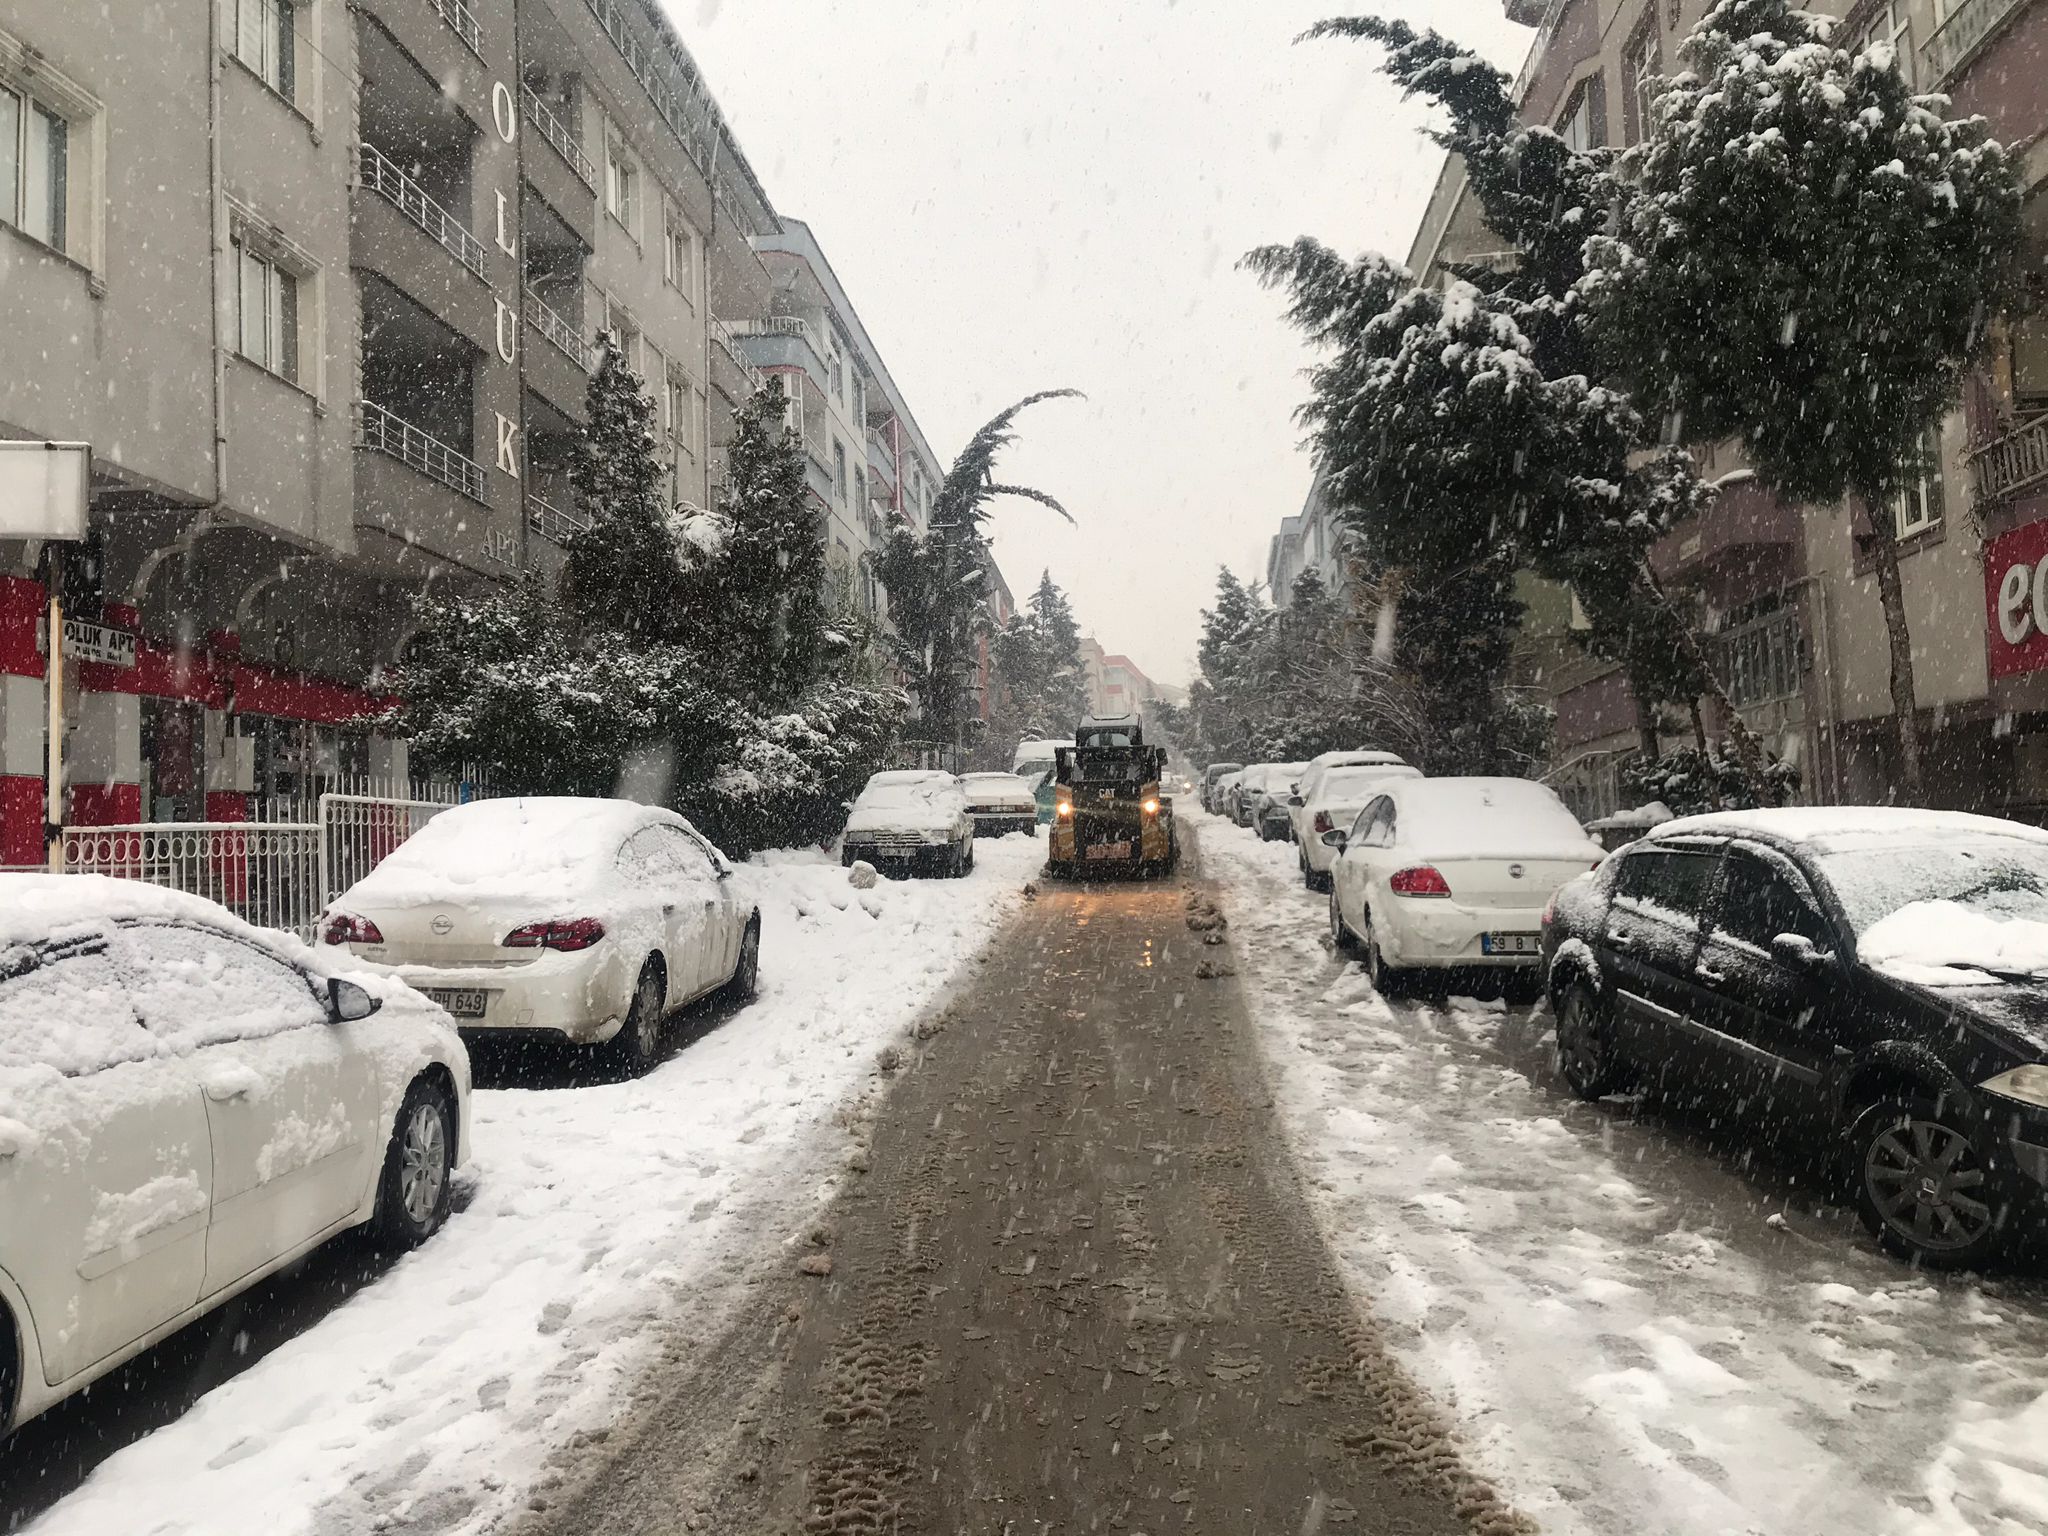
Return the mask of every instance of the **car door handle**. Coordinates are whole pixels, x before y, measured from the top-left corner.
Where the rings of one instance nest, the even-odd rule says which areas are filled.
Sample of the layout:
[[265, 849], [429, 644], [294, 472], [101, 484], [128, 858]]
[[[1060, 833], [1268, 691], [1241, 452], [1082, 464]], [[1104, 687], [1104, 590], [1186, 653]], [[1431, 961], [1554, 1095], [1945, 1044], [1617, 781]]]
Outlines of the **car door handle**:
[[205, 1084], [204, 1091], [209, 1100], [222, 1103], [248, 1099], [250, 1095], [250, 1087], [247, 1083], [222, 1082]]
[[1631, 948], [1633, 943], [1632, 939], [1627, 934], [1609, 934], [1608, 942], [1612, 948], [1623, 950]]
[[1719, 983], [1727, 980], [1727, 974], [1704, 964], [1695, 964], [1695, 974], [1698, 978], [1713, 983]]

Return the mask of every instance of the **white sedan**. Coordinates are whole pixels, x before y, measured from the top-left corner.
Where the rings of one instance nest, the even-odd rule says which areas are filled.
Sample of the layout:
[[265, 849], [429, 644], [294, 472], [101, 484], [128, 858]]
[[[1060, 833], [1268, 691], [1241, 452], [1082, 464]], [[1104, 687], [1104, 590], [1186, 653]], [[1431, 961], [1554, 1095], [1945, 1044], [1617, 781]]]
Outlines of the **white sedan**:
[[960, 777], [967, 801], [967, 808], [977, 835], [1000, 836], [1016, 830], [1035, 837], [1038, 823], [1036, 793], [1033, 785], [1017, 774], [1002, 772], [971, 772]]
[[853, 804], [841, 840], [842, 863], [849, 865], [863, 859], [884, 873], [907, 874], [921, 870], [960, 876], [973, 869], [975, 825], [960, 778], [938, 770], [898, 770], [874, 774]]
[[444, 1011], [404, 987], [281, 934], [249, 927], [212, 902], [138, 882], [92, 876], [0, 875], [0, 1395], [0, 1430], [26, 1421], [340, 1232], [367, 1224], [388, 1247], [422, 1243], [448, 1215], [452, 1173], [468, 1152], [469, 1057]]
[[1309, 803], [1316, 798], [1323, 776], [1338, 767], [1383, 766], [1387, 767], [1406, 766], [1404, 761], [1397, 753], [1376, 749], [1328, 751], [1310, 759], [1300, 772], [1286, 801], [1290, 811], [1293, 839], [1304, 849], [1318, 835], [1311, 830], [1312, 814]]
[[726, 858], [680, 815], [627, 801], [569, 797], [529, 797], [481, 801], [443, 811], [334, 902], [323, 920], [322, 937], [418, 988], [448, 1010], [463, 1030], [554, 1037], [579, 1045], [606, 1046], [626, 1071], [644, 1071], [658, 1055], [663, 1025], [673, 1010], [718, 991], [741, 1003], [752, 998], [759, 974], [760, 912], [734, 893]]
[[1386, 785], [1358, 814], [1349, 828], [1325, 833], [1321, 842], [1337, 851], [1329, 908], [1332, 936], [1340, 951], [1361, 954], [1381, 995], [1395, 995], [1420, 971], [1500, 971], [1510, 993], [1532, 1000], [1540, 988], [1541, 915], [1551, 897], [1565, 882], [1598, 866], [1606, 852], [1587, 835], [1557, 795], [1544, 785], [1517, 778], [1415, 779]]
[[1296, 849], [1305, 884], [1311, 890], [1327, 889], [1338, 851], [1324, 840], [1329, 831], [1348, 829], [1360, 809], [1392, 782], [1422, 778], [1421, 771], [1404, 764], [1390, 762], [1339, 766], [1320, 772], [1314, 788], [1295, 813], [1301, 818], [1307, 834]]

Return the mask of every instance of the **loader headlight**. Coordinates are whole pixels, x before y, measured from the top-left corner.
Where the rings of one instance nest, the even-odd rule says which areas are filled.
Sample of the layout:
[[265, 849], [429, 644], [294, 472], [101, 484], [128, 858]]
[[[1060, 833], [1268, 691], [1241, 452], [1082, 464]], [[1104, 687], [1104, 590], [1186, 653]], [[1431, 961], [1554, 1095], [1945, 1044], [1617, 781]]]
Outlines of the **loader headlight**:
[[1161, 807], [1158, 799], [1148, 797], [1142, 803], [1142, 811], [1147, 815], [1156, 815]]

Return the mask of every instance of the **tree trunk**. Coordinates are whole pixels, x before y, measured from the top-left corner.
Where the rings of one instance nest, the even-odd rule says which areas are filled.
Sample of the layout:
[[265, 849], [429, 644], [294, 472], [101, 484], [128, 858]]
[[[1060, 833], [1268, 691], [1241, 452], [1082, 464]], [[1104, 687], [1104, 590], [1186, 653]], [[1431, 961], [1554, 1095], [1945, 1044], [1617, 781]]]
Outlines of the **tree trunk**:
[[1698, 697], [1695, 696], [1688, 701], [1689, 709], [1696, 745], [1703, 758], [1709, 753], [1708, 738]]
[[1906, 803], [1917, 805], [1924, 801], [1924, 778], [1911, 637], [1905, 611], [1897, 545], [1886, 509], [1879, 499], [1864, 497], [1872, 528], [1871, 545], [1887, 634], [1890, 664], [1890, 692], [1900, 752], [1899, 788]]
[[1661, 756], [1661, 748], [1656, 710], [1632, 687], [1634, 698], [1640, 752], [1646, 764], [1654, 762]]
[[[1690, 626], [1681, 622], [1672, 626], [1681, 648], [1703, 683], [1706, 695], [1714, 702], [1729, 741], [1733, 744], [1740, 769], [1758, 803], [1768, 806], [1772, 801], [1761, 743], [1734, 708]], [[1637, 570], [1647, 595], [1669, 612], [1668, 598], [1646, 561]], [[1697, 701], [1695, 705], [1696, 728], [1705, 733], [1697, 723]]]

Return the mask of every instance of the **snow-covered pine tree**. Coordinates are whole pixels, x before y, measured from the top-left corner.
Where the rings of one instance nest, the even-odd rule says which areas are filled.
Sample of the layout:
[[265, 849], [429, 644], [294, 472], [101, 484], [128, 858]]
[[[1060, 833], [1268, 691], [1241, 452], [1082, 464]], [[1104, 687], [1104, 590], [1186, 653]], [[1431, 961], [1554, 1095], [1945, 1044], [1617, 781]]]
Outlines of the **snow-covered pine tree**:
[[1273, 609], [1226, 567], [1219, 570], [1215, 607], [1203, 610], [1197, 657], [1202, 676], [1197, 723], [1201, 737], [1216, 756], [1249, 761], [1268, 700], [1263, 686], [1269, 655], [1269, 640], [1274, 620]]
[[561, 583], [562, 605], [572, 625], [585, 635], [619, 634], [646, 645], [674, 639], [680, 613], [682, 577], [676, 520], [664, 497], [652, 428], [655, 407], [637, 376], [627, 366], [615, 332], [599, 335], [599, 363], [586, 389], [586, 421], [577, 438], [569, 475], [578, 505], [591, 522], [570, 538]]
[[825, 628], [824, 591], [826, 540], [823, 515], [808, 492], [803, 449], [785, 425], [785, 399], [780, 382], [772, 380], [738, 408], [726, 460], [727, 473], [714, 509], [713, 529], [691, 563], [684, 591], [684, 606], [694, 638], [707, 655], [717, 655], [737, 694], [754, 707], [772, 710], [803, 692], [817, 677]]
[[1958, 396], [1962, 375], [1983, 346], [1986, 320], [2018, 299], [2019, 191], [2013, 167], [1980, 118], [1948, 119], [1945, 97], [1913, 95], [1886, 40], [1853, 53], [1831, 41], [1836, 22], [1782, 0], [1719, 0], [1680, 49], [1685, 70], [1667, 84], [1654, 108], [1655, 132], [1635, 157], [1615, 234], [1588, 244], [1594, 268], [1582, 285], [1604, 349], [1649, 409], [1663, 410], [1673, 439], [1737, 435], [1758, 478], [1788, 500], [1831, 507], [1852, 496], [1865, 512], [1889, 638], [1902, 787], [1909, 796], [1923, 792], [1916, 691], [1890, 503], [1922, 469], [1923, 441]]
[[1052, 580], [1047, 569], [1027, 603], [1037, 632], [1044, 678], [1040, 710], [1054, 736], [1065, 736], [1087, 710], [1086, 676], [1079, 657], [1081, 634], [1068, 594]]

